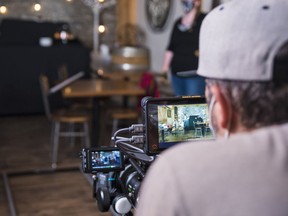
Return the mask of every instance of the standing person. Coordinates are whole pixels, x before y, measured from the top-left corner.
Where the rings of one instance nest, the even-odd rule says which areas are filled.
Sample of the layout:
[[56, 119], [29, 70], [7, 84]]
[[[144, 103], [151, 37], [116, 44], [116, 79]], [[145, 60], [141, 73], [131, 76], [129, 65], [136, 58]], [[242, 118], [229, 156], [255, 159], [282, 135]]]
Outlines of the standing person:
[[216, 137], [215, 141], [189, 142], [177, 145], [165, 151], [150, 167], [145, 177], [140, 190], [139, 202], [136, 211], [136, 216], [154, 216], [158, 215], [173, 216], [253, 216], [257, 215], [266, 216], [288, 216], [288, 210], [288, 40], [288, 0], [232, 0], [227, 3], [219, 6], [209, 13], [203, 22], [200, 35], [200, 55], [198, 73], [206, 78], [206, 96], [209, 106], [209, 115]]
[[205, 87], [205, 82], [203, 78], [196, 75], [192, 77], [184, 77], [176, 74], [179, 72], [196, 70], [198, 66], [199, 44], [199, 33], [201, 24], [206, 14], [201, 13], [201, 0], [181, 0], [185, 14], [185, 15], [175, 21], [171, 34], [169, 43], [165, 54], [162, 69], [166, 74], [171, 68], [171, 73], [172, 85], [174, 94], [178, 96], [183, 95], [204, 95]]

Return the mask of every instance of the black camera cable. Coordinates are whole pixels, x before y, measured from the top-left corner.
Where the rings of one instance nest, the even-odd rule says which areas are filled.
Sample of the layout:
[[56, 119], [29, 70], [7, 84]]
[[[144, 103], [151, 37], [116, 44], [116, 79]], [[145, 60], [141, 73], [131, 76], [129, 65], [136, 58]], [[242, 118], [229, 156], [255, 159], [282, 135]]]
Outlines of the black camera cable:
[[153, 161], [155, 158], [151, 156], [149, 156], [141, 149], [133, 146], [129, 143], [126, 143], [121, 140], [118, 140], [117, 145], [119, 148], [121, 150], [130, 157], [147, 163], [147, 162], [149, 163], [153, 162]]

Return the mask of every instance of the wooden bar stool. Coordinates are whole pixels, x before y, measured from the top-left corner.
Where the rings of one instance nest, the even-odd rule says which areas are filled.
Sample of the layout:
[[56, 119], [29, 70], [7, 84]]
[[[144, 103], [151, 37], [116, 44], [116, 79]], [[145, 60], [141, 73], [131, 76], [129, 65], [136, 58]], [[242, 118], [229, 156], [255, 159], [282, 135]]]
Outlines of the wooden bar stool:
[[[51, 92], [51, 90], [47, 76], [42, 74], [39, 78], [45, 113], [48, 119], [51, 123], [51, 147], [52, 165], [51, 163], [52, 168], [57, 168], [58, 150], [60, 137], [68, 137], [72, 139], [76, 137], [83, 137], [83, 147], [89, 147], [90, 145], [89, 125], [90, 121], [90, 116], [84, 111], [70, 109], [66, 108], [57, 110], [51, 113], [51, 109], [49, 97], [56, 92]], [[83, 129], [76, 132], [76, 125]]]
[[112, 122], [112, 137], [118, 128], [119, 122], [119, 121], [124, 120], [135, 120], [135, 122], [136, 124], [139, 120], [139, 112], [136, 110], [125, 108], [127, 109], [125, 109], [121, 108], [123, 109], [115, 110], [115, 112], [111, 112], [111, 117], [113, 121]]

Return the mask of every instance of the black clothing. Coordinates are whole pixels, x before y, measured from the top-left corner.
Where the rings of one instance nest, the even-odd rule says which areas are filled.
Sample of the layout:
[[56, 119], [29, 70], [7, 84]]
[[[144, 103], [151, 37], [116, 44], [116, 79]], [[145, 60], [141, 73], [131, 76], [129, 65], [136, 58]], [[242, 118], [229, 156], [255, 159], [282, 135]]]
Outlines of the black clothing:
[[167, 49], [168, 50], [173, 52], [174, 54], [170, 65], [172, 73], [175, 74], [179, 72], [190, 70], [194, 70], [198, 68], [199, 41], [200, 26], [206, 14], [200, 13], [196, 18], [194, 22], [192, 27], [186, 31], [181, 31], [178, 26], [181, 25], [181, 18], [177, 19], [174, 24], [173, 29]]

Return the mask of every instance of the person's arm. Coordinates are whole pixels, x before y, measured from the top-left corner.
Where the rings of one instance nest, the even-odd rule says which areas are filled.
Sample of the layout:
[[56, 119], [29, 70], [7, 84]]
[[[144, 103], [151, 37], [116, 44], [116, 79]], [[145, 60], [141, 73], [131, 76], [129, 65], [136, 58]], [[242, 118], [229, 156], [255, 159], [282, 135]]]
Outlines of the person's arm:
[[162, 71], [165, 72], [169, 71], [170, 64], [174, 54], [172, 51], [168, 50], [166, 50], [164, 56], [163, 64], [162, 67]]
[[170, 38], [165, 52], [162, 67], [162, 73], [166, 73], [166, 76], [169, 70], [172, 59], [174, 55], [174, 45], [176, 40], [175, 35], [175, 33], [177, 25], [177, 19], [174, 24], [173, 28], [171, 32]]
[[184, 29], [189, 30], [192, 26], [195, 21], [197, 16], [201, 13], [201, 1], [197, 0], [194, 2], [194, 6], [192, 10], [183, 16], [181, 20], [181, 24], [183, 25]]

